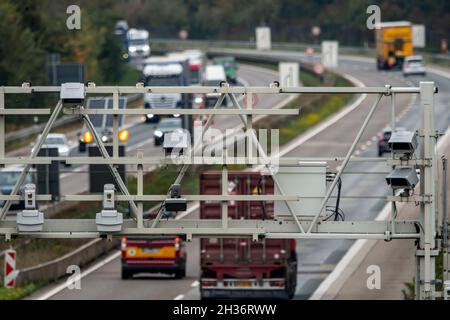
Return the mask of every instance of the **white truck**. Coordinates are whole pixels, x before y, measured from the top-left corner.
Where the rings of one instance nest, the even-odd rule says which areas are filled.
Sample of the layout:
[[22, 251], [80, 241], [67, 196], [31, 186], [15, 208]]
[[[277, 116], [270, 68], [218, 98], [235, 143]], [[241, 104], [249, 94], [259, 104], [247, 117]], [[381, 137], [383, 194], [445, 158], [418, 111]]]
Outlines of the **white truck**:
[[[190, 84], [188, 68], [188, 59], [169, 57], [152, 57], [145, 61], [143, 69], [143, 74], [146, 86], [186, 86]], [[159, 94], [153, 93], [146, 93], [144, 96], [144, 106], [146, 109], [163, 108], [189, 108], [191, 103], [188, 95], [177, 93], [163, 93]], [[159, 121], [160, 115], [146, 114], [146, 123], [152, 122], [155, 123]]]
[[136, 29], [132, 28], [127, 31], [127, 36], [128, 58], [131, 59], [141, 58], [145, 58], [149, 57], [151, 52], [149, 40], [149, 35], [148, 31], [141, 29]]
[[[223, 65], [208, 65], [205, 70], [203, 82], [203, 86], [211, 86], [218, 87], [223, 82], [227, 82], [225, 71]], [[205, 107], [208, 108], [214, 107], [221, 94], [218, 93], [210, 93], [205, 95], [203, 99]], [[223, 105], [227, 106], [227, 99], [224, 99]]]
[[190, 82], [191, 85], [198, 85], [202, 83], [203, 78], [203, 74], [205, 70], [206, 62], [207, 60], [205, 54], [201, 50], [192, 49], [186, 50], [180, 52], [176, 52], [170, 53], [167, 56], [171, 58], [188, 59], [189, 70]]

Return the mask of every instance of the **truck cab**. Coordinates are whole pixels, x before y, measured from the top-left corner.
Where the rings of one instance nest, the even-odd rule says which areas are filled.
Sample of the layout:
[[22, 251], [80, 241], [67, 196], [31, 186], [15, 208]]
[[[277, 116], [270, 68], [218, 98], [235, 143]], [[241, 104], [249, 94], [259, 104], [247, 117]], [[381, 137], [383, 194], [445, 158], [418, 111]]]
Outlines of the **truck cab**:
[[[226, 74], [223, 65], [208, 65], [205, 70], [204, 79], [204, 86], [208, 86], [217, 87], [223, 82], [227, 82]], [[209, 93], [204, 96], [204, 104], [206, 108], [210, 108], [214, 107], [220, 97], [220, 93]], [[225, 97], [223, 105], [227, 105], [227, 100]]]
[[168, 53], [168, 57], [172, 58], [176, 58], [184, 60], [184, 59], [188, 59], [188, 67], [189, 71], [190, 85], [200, 85], [202, 81], [202, 78], [206, 63], [206, 59], [205, 54], [200, 50], [196, 50], [192, 49], [190, 50], [185, 50], [180, 52]]
[[[157, 87], [164, 86], [184, 86], [189, 85], [189, 77], [187, 73], [187, 60], [177, 59], [166, 57], [154, 57], [146, 60], [143, 70], [143, 74], [146, 86], [153, 86]], [[147, 109], [164, 108], [168, 109], [181, 108], [188, 104], [187, 95], [179, 93], [146, 93], [144, 96], [144, 107]], [[160, 120], [160, 115], [148, 114], [146, 116], [145, 122], [150, 123], [156, 123]], [[178, 117], [180, 115], [174, 115]]]
[[216, 65], [220, 65], [224, 67], [225, 72], [227, 80], [229, 83], [236, 84], [237, 82], [237, 65], [235, 59], [235, 57], [231, 56], [225, 56], [221, 57], [215, 57], [213, 60], [213, 64]]
[[148, 31], [140, 29], [133, 29], [128, 29], [127, 34], [128, 58], [130, 59], [141, 58], [145, 58], [150, 56], [151, 51], [149, 41], [149, 35]]

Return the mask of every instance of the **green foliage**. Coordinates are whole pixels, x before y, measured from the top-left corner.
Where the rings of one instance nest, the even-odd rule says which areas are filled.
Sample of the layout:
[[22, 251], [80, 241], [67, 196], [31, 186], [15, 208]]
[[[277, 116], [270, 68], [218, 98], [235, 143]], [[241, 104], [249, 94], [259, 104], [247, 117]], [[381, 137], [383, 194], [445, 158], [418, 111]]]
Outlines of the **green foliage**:
[[165, 37], [176, 38], [182, 28], [188, 30], [190, 39], [231, 39], [247, 40], [254, 39], [254, 27], [261, 25], [271, 26], [272, 32], [272, 38], [277, 41], [304, 42], [310, 43], [316, 40], [311, 33], [311, 28], [316, 25], [320, 26], [322, 31], [320, 39], [338, 39], [342, 44], [362, 46], [366, 43], [373, 43], [374, 31], [366, 28], [366, 21], [369, 16], [366, 12], [368, 6], [374, 4], [380, 5], [381, 11], [381, 20], [386, 21], [406, 20], [416, 23], [425, 24], [427, 28], [427, 42], [437, 49], [441, 38], [447, 38], [450, 31], [450, 5], [449, 1], [423, 0], [361, 0], [357, 1], [345, 0], [260, 0], [256, 1], [242, 0], [230, 0], [226, 1], [214, 0], [166, 0], [162, 3], [157, 0], [144, 1], [136, 0], [119, 0], [117, 6], [123, 17], [129, 21], [131, 25], [144, 27], [150, 30], [153, 37]]
[[18, 287], [9, 289], [2, 287], [0, 287], [0, 300], [16, 300], [21, 299], [29, 295], [41, 287], [42, 287], [43, 284], [37, 284], [31, 283], [22, 287]]
[[34, 84], [47, 85], [47, 65], [46, 61], [48, 53], [57, 53], [61, 55], [62, 62], [77, 62], [85, 64], [87, 72], [87, 79], [96, 81], [102, 84], [121, 84], [123, 74], [127, 74], [125, 62], [121, 59], [121, 45], [112, 33], [114, 25], [119, 16], [113, 0], [99, 0], [93, 1], [83, 0], [76, 2], [81, 10], [81, 30], [69, 30], [66, 25], [66, 21], [69, 16], [66, 11], [73, 1], [29, 0], [16, 1], [12, 0], [2, 0], [0, 6], [0, 85], [19, 85], [24, 81], [29, 80]]
[[404, 283], [404, 284], [406, 288], [401, 290], [404, 298], [404, 300], [414, 300], [415, 298], [415, 281], [413, 278], [412, 282]]

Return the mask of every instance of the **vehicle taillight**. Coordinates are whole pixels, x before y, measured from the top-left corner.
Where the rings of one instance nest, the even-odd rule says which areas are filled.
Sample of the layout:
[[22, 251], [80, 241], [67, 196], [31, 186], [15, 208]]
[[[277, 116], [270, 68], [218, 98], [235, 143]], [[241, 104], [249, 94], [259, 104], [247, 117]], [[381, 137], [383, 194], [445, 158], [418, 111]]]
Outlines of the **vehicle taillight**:
[[202, 280], [201, 282], [201, 286], [204, 287], [212, 287], [216, 286], [217, 281], [215, 280]]
[[122, 237], [121, 242], [121, 250], [125, 250], [127, 246], [127, 239], [126, 237]]
[[180, 244], [181, 240], [180, 237], [176, 237], [175, 240], [175, 250], [179, 251], [180, 249]]
[[284, 287], [285, 285], [285, 284], [284, 280], [278, 280], [274, 281], [270, 281], [270, 286], [275, 287]]

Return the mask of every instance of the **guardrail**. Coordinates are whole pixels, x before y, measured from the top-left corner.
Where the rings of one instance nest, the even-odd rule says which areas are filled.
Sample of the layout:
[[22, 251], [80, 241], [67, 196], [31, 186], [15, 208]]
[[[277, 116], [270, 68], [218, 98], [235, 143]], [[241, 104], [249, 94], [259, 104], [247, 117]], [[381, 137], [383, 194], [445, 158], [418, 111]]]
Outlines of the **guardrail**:
[[116, 239], [109, 241], [102, 239], [94, 239], [75, 250], [57, 259], [31, 267], [20, 270], [16, 280], [17, 286], [22, 286], [31, 283], [36, 283], [42, 281], [46, 281], [50, 282], [55, 281], [67, 275], [67, 268], [71, 265], [78, 265], [80, 268], [86, 265], [118, 246], [120, 240]]
[[[154, 38], [151, 43], [155, 46], [164, 46], [178, 49], [191, 48], [200, 48], [207, 49], [220, 47], [227, 48], [239, 48], [256, 49], [256, 43], [252, 40], [247, 41], [231, 40], [207, 40], [191, 39], [187, 40]], [[305, 51], [308, 48], [312, 48], [317, 52], [321, 52], [321, 45], [317, 44], [282, 42], [271, 42], [272, 49]], [[340, 52], [346, 54], [356, 55], [375, 56], [375, 49], [370, 47], [366, 47], [344, 46], [340, 45], [339, 48]], [[450, 63], [450, 55], [440, 54], [433, 54], [420, 51], [422, 50], [417, 50], [420, 54], [430, 61], [440, 61]]]

